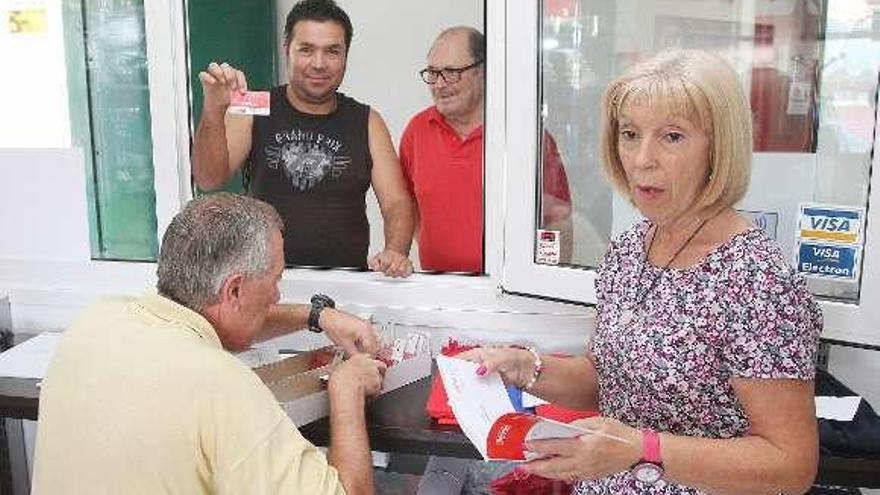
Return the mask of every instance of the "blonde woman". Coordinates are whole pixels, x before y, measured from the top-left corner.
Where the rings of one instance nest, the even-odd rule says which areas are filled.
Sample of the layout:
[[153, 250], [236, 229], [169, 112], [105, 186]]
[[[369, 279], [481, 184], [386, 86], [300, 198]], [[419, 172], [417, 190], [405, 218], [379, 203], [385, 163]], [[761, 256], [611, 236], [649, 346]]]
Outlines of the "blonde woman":
[[630, 441], [626, 443], [588, 434], [579, 439], [531, 441], [525, 447], [547, 457], [523, 465], [522, 471], [574, 482], [578, 494], [803, 493], [814, 480], [818, 455], [813, 396], [814, 357], [823, 319], [802, 278], [791, 269], [779, 247], [732, 208], [747, 191], [751, 153], [751, 116], [746, 98], [734, 71], [722, 59], [701, 51], [669, 51], [643, 62], [609, 85], [604, 99], [602, 144], [606, 171], [614, 187], [631, 201], [645, 218], [613, 240], [597, 273], [597, 327], [586, 357], [555, 358], [516, 348], [472, 350], [466, 357], [482, 363], [477, 374], [500, 372], [503, 378], [545, 399], [579, 409], [598, 409], [601, 416], [581, 423]]

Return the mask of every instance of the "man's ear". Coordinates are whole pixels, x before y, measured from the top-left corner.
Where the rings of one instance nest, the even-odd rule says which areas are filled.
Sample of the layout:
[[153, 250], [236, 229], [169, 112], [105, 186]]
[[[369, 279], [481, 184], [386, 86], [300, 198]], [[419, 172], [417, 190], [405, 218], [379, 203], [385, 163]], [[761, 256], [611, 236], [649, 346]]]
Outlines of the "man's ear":
[[222, 284], [220, 290], [220, 302], [230, 303], [236, 305], [239, 303], [245, 276], [239, 272], [226, 278]]

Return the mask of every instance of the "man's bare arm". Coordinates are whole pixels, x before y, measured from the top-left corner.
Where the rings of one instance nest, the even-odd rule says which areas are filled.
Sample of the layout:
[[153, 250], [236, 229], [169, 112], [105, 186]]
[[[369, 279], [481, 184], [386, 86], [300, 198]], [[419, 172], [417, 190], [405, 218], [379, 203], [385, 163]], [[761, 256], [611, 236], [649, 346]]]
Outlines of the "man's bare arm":
[[384, 251], [371, 260], [370, 266], [392, 276], [405, 276], [411, 274], [412, 266], [408, 258], [415, 225], [415, 207], [400, 166], [386, 125], [377, 111], [371, 110], [369, 121], [369, 145], [373, 163], [372, 184], [383, 216], [385, 240]]
[[337, 470], [347, 495], [373, 494], [372, 459], [368, 436], [366, 431], [365, 408], [366, 397], [376, 395], [380, 390], [386, 366], [380, 361], [373, 360], [364, 354], [358, 354], [342, 364], [332, 373], [328, 390], [330, 405], [330, 440], [329, 461]]
[[[379, 339], [377, 331], [370, 322], [343, 311], [328, 307], [321, 312], [318, 322], [319, 326], [334, 343], [340, 346], [350, 355], [357, 353], [376, 354], [379, 349]], [[308, 325], [308, 320], [311, 306], [307, 304], [289, 304], [283, 303], [274, 305], [270, 310], [262, 329], [256, 340], [262, 341], [305, 329]]]
[[194, 141], [192, 162], [194, 179], [199, 187], [206, 190], [216, 189], [223, 186], [237, 170], [242, 167], [250, 151], [253, 117], [242, 115], [227, 115], [226, 111], [229, 105], [231, 92], [248, 90], [245, 75], [227, 64], [219, 65], [213, 62], [199, 76], [203, 88], [204, 100], [202, 113]]

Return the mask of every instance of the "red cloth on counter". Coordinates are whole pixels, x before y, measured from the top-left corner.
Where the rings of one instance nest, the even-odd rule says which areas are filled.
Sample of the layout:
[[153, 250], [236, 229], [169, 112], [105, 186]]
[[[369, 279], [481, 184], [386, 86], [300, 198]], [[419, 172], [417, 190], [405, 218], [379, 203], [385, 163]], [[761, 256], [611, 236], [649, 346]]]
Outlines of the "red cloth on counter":
[[[458, 425], [455, 417], [448, 403], [448, 398], [441, 377], [438, 375], [433, 377], [430, 394], [425, 406], [427, 414], [441, 424]], [[535, 408], [536, 415], [561, 422], [568, 423], [573, 421], [599, 415], [594, 411], [585, 411], [569, 409], [555, 404], [543, 404]], [[463, 345], [454, 340], [450, 340], [440, 351], [444, 356], [452, 356], [480, 346], [472, 345]]]
[[517, 473], [515, 470], [506, 475], [495, 480], [491, 483], [490, 487], [492, 495], [571, 495], [573, 486], [563, 481], [549, 479], [534, 475]]
[[[439, 374], [433, 377], [431, 389], [425, 408], [428, 415], [436, 420], [438, 424], [458, 425], [452, 410], [448, 403], [448, 397]], [[448, 343], [441, 349], [441, 353], [445, 356], [453, 356], [465, 351], [472, 349], [479, 346], [473, 345], [466, 345], [460, 344], [455, 340], [450, 339]]]

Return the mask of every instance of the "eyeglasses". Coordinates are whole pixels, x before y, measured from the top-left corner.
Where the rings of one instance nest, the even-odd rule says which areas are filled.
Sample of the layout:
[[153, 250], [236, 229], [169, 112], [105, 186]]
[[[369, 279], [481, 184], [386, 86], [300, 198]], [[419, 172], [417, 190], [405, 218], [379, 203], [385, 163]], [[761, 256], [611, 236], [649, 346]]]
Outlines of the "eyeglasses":
[[453, 84], [460, 81], [463, 73], [478, 66], [483, 63], [483, 60], [478, 60], [471, 64], [460, 68], [450, 68], [436, 69], [426, 68], [420, 71], [419, 74], [424, 82], [428, 84], [435, 84], [441, 76], [447, 84]]

